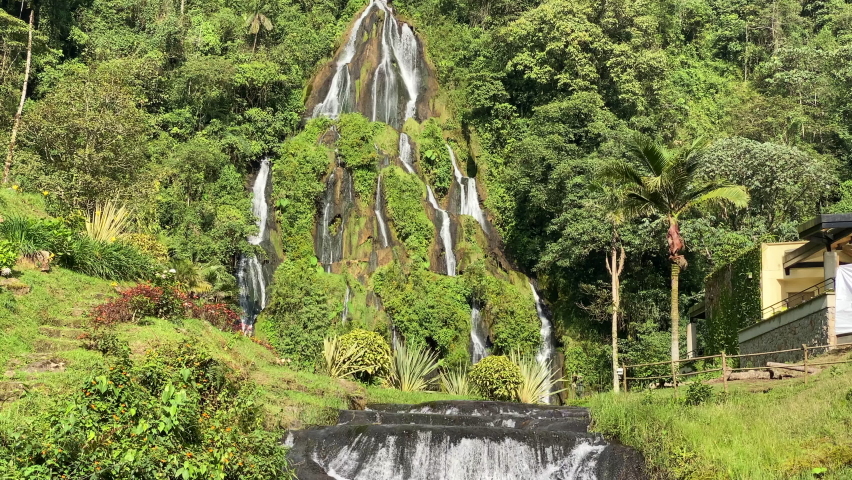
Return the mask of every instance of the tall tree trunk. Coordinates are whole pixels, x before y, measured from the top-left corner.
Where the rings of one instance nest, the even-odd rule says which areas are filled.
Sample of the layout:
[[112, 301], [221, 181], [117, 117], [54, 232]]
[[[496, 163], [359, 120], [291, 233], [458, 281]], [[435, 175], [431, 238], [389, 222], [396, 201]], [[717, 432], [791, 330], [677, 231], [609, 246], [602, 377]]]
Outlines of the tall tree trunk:
[[181, 0], [180, 11], [180, 16], [182, 17], [184, 16], [185, 8], [185, 0]]
[[620, 384], [618, 376], [618, 321], [620, 310], [620, 276], [623, 270], [625, 259], [625, 252], [622, 246], [616, 247], [615, 243], [616, 239], [615, 234], [611, 252], [611, 259], [606, 262], [607, 269], [611, 276], [612, 306], [612, 342], [613, 388], [616, 393], [620, 388]]
[[256, 48], [258, 38], [259, 30], [255, 34], [254, 42], [253, 44], [252, 55], [254, 55]]
[[31, 65], [33, 28], [34, 24], [34, 8], [30, 13], [28, 33], [28, 41], [25, 73], [19, 105], [14, 120], [9, 145], [7, 157], [4, 167], [3, 184], [7, 184], [9, 180], [10, 171], [13, 159], [17, 135], [26, 98], [27, 88]]
[[681, 269], [679, 263], [673, 262], [671, 266], [671, 318], [672, 324], [671, 329], [672, 335], [671, 348], [672, 360], [676, 361], [679, 360], [679, 298], [679, 275]]

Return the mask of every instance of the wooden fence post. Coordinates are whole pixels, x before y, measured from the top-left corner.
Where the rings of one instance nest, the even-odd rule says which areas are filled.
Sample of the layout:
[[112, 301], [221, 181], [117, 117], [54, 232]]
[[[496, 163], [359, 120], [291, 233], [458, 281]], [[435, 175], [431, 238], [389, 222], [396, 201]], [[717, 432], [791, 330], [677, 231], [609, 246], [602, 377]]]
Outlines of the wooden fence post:
[[677, 369], [674, 358], [673, 360], [672, 358], [671, 364], [671, 368], [673, 379], [674, 394], [677, 399], [678, 388], [677, 373]]
[[728, 385], [727, 366], [726, 355], [724, 351], [721, 352], [722, 371], [723, 383], [724, 387], [724, 391], [727, 395], [728, 391]]
[[622, 376], [623, 390], [626, 394], [628, 391], [627, 374], [627, 370], [626, 366], [622, 362]]
[[805, 383], [807, 384], [808, 382], [808, 348], [806, 344], [802, 344], [803, 352], [803, 366]]

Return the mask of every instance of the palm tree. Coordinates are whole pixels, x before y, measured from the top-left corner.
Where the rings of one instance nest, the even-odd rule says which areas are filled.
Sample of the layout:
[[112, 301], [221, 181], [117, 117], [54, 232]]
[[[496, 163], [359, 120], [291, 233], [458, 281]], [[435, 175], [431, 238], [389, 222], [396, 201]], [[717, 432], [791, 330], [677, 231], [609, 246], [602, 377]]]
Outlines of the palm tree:
[[682, 253], [685, 247], [679, 228], [679, 216], [701, 205], [729, 203], [737, 207], [745, 207], [750, 199], [745, 187], [716, 180], [704, 180], [698, 177], [699, 162], [697, 153], [704, 144], [700, 139], [689, 147], [679, 150], [671, 150], [645, 135], [636, 134], [628, 144], [628, 152], [633, 162], [623, 161], [605, 166], [601, 175], [624, 186], [624, 192], [620, 208], [628, 215], [658, 215], [666, 218], [668, 225], [667, 240], [671, 265], [671, 304], [672, 338], [671, 349], [673, 361], [679, 360], [679, 315], [678, 292], [680, 270], [686, 269], [687, 263]]
[[255, 53], [258, 37], [261, 27], [268, 31], [272, 30], [273, 25], [270, 19], [260, 11], [264, 8], [261, 3], [257, 3], [252, 13], [247, 16], [245, 26], [249, 29], [249, 33], [255, 35], [252, 53]]

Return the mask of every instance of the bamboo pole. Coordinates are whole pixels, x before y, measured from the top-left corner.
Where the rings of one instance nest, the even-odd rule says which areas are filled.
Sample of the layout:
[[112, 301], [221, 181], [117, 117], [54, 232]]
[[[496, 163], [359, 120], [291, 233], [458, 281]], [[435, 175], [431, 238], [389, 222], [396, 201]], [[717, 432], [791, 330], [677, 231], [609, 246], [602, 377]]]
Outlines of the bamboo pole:
[[808, 348], [806, 344], [802, 344], [804, 361], [803, 359], [804, 374], [805, 384], [809, 383], [808, 382]]
[[627, 379], [628, 381], [627, 372], [627, 367], [626, 367], [623, 362], [621, 366], [622, 368], [622, 374], [623, 380], [622, 378], [623, 386], [623, 390], [625, 393], [628, 392], [628, 386]]
[[724, 351], [721, 352], [722, 370], [722, 375], [723, 379], [724, 391], [727, 395], [728, 391], [728, 375], [727, 368], [726, 355]]

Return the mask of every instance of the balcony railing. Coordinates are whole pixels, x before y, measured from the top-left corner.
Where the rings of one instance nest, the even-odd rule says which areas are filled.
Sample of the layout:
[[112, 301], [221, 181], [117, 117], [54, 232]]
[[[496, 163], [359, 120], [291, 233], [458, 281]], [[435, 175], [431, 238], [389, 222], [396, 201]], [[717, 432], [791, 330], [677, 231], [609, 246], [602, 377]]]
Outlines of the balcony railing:
[[800, 292], [794, 294], [785, 299], [766, 307], [762, 311], [761, 318], [766, 319], [784, 311], [802, 304], [811, 299], [817, 297], [835, 289], [834, 278], [829, 278]]

